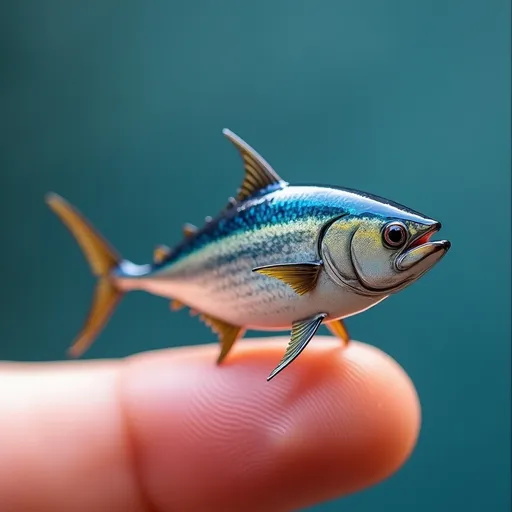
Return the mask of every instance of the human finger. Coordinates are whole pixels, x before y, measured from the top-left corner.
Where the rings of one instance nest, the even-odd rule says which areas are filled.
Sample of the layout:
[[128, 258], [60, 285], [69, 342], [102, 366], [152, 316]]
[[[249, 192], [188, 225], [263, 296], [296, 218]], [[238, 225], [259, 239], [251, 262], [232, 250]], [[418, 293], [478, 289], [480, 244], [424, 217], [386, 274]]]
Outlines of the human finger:
[[343, 351], [335, 339], [317, 337], [296, 361], [269, 383], [265, 378], [282, 354], [286, 339], [242, 340], [221, 367], [214, 364], [217, 346], [209, 345], [146, 353], [120, 361], [67, 363], [44, 367], [30, 365], [0, 373], [0, 499], [8, 510], [66, 511], [97, 510], [218, 511], [232, 510], [285, 511], [341, 496], [369, 486], [389, 476], [402, 465], [414, 447], [419, 428], [419, 405], [413, 386], [403, 370], [380, 350], [355, 342]]

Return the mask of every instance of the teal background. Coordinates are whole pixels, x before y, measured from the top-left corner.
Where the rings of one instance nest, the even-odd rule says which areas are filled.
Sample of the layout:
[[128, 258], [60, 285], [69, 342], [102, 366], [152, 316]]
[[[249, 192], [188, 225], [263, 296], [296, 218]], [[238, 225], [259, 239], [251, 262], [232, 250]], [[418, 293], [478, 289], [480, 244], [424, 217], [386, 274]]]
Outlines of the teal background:
[[[123, 255], [139, 263], [150, 260], [154, 245], [178, 243], [182, 222], [201, 223], [206, 215], [214, 215], [238, 186], [242, 175], [239, 157], [220, 133], [227, 126], [251, 143], [288, 181], [326, 183], [363, 189], [398, 201], [443, 221], [443, 235], [453, 241], [452, 249], [442, 263], [410, 288], [347, 323], [354, 337], [380, 347], [396, 358], [414, 380], [422, 402], [424, 423], [419, 443], [410, 461], [389, 481], [343, 500], [320, 505], [310, 510], [479, 511], [508, 512], [510, 501], [510, 6], [508, 0], [434, 0], [419, 2], [402, 0], [288, 1], [283, 0], [166, 2], [29, 0], [3, 3], [0, 8], [0, 90], [1, 326], [0, 359], [37, 361], [62, 359], [88, 308], [94, 282], [76, 244], [42, 201], [46, 190], [57, 191], [79, 207]], [[144, 294], [128, 295], [87, 358], [114, 357], [175, 345], [214, 341], [209, 331], [186, 313], [169, 314], [167, 301]]]

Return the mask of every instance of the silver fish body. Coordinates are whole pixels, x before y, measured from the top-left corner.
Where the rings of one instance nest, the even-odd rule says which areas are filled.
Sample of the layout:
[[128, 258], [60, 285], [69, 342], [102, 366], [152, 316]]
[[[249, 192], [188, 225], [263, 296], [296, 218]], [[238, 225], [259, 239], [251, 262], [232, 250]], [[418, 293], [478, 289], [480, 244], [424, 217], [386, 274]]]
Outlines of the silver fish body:
[[236, 198], [214, 219], [209, 219], [200, 230], [190, 225], [182, 242], [172, 250], [160, 249], [152, 264], [137, 265], [121, 258], [93, 229], [79, 213], [54, 194], [47, 201], [68, 226], [84, 249], [93, 270], [100, 278], [93, 312], [75, 346], [83, 350], [99, 332], [121, 294], [133, 290], [141, 290], [170, 299], [176, 307], [186, 306], [199, 313], [219, 336], [222, 348], [219, 362], [224, 359], [234, 343], [247, 329], [268, 330], [292, 329], [292, 337], [285, 356], [270, 378], [280, 371], [298, 356], [322, 323], [332, 326], [333, 332], [348, 343], [348, 334], [344, 326], [334, 322], [366, 310], [412, 283], [437, 263], [450, 247], [449, 241], [431, 242], [430, 237], [440, 229], [440, 223], [394, 202], [353, 190], [318, 186], [291, 186], [279, 177], [265, 160], [234, 134], [226, 130], [225, 135], [238, 147], [244, 161], [245, 179]]
[[[289, 187], [248, 202], [241, 206], [252, 221], [242, 229], [218, 239], [214, 225], [209, 227], [214, 234], [207, 243], [177, 261], [173, 257], [163, 265], [134, 268], [130, 263], [125, 271], [122, 265], [115, 275], [119, 286], [125, 290], [142, 290], [171, 299], [175, 299], [198, 311], [214, 316], [230, 323], [258, 330], [278, 330], [289, 329], [295, 320], [308, 317], [320, 310], [326, 312], [331, 320], [348, 317], [367, 309], [385, 298], [387, 293], [364, 295], [333, 280], [325, 268], [321, 269], [317, 285], [309, 294], [299, 295], [283, 281], [254, 272], [254, 268], [275, 265], [285, 262], [289, 264], [322, 260], [321, 230], [332, 219], [351, 211], [371, 211], [374, 201], [343, 190], [311, 187]], [[291, 221], [285, 208], [288, 204], [311, 205], [301, 215], [294, 212], [295, 218]], [[258, 215], [260, 210], [271, 210], [265, 215]], [[388, 207], [391, 216], [394, 212], [394, 207]], [[192, 238], [186, 244], [193, 244]], [[201, 236], [199, 231], [194, 237]], [[222, 222], [221, 218], [213, 222]]]

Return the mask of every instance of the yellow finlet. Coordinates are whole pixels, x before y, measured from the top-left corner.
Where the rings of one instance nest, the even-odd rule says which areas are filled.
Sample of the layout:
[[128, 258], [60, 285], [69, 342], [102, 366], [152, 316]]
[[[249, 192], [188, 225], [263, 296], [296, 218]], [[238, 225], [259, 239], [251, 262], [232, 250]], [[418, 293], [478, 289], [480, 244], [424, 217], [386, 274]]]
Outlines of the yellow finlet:
[[186, 223], [183, 227], [183, 232], [186, 237], [189, 237], [195, 234], [198, 230], [198, 229], [195, 225], [188, 223]]
[[275, 265], [255, 268], [253, 271], [275, 278], [279, 279], [290, 286], [298, 295], [303, 295], [313, 290], [316, 286], [322, 265], [319, 263], [301, 263], [297, 264], [291, 264]]
[[332, 334], [338, 338], [343, 341], [345, 346], [349, 344], [350, 338], [348, 331], [343, 321], [344, 320], [336, 320], [325, 324]]
[[153, 255], [153, 259], [154, 263], [158, 264], [162, 263], [165, 259], [170, 253], [170, 248], [164, 245], [158, 245], [155, 249]]
[[245, 332], [244, 328], [236, 326], [206, 314], [201, 314], [200, 318], [214, 333], [218, 335], [219, 341], [221, 346], [221, 350], [217, 360], [217, 364], [221, 364], [231, 350], [235, 342], [242, 337]]
[[183, 303], [175, 299], [170, 302], [170, 309], [173, 311], [178, 311], [184, 308], [186, 306]]

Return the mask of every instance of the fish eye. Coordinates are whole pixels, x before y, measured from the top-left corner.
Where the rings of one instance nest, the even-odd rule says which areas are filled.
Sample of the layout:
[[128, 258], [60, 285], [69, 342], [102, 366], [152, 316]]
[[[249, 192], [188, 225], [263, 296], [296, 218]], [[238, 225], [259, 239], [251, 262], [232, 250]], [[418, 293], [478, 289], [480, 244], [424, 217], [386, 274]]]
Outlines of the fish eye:
[[383, 238], [386, 245], [392, 248], [397, 248], [402, 247], [405, 243], [407, 239], [407, 230], [404, 224], [397, 222], [393, 222], [386, 225], [383, 231]]

